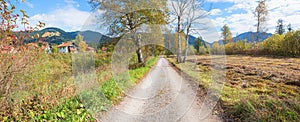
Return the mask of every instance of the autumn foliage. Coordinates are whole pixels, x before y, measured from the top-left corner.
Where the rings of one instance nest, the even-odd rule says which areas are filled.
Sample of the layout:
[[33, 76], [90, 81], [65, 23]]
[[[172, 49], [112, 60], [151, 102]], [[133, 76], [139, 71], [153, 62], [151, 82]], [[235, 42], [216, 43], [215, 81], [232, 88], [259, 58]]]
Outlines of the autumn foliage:
[[[11, 114], [14, 112], [14, 106], [12, 103], [11, 94], [13, 90], [18, 90], [23, 89], [22, 85], [24, 84], [24, 80], [30, 77], [31, 68], [33, 67], [33, 63], [36, 59], [37, 50], [30, 50], [31, 45], [25, 45], [24, 42], [26, 39], [30, 38], [30, 33], [44, 26], [44, 23], [40, 22], [36, 27], [29, 26], [28, 17], [25, 12], [21, 10], [19, 14], [15, 12], [15, 7], [10, 1], [0, 0], [0, 15], [1, 13], [0, 26], [0, 85], [0, 112], [1, 110], [0, 116]], [[19, 18], [21, 20], [19, 24], [18, 22]], [[22, 30], [23, 31], [15, 32], [18, 30]]]

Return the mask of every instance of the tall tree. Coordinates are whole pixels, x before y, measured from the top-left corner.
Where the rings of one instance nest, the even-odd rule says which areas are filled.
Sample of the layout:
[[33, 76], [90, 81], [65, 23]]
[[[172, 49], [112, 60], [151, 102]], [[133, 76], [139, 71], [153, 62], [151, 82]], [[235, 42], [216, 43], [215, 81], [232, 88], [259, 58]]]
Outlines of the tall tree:
[[[204, 5], [205, 0], [190, 0], [190, 3], [189, 3], [187, 12], [185, 18], [185, 22], [183, 22], [184, 27], [186, 35], [185, 37], [186, 43], [185, 52], [184, 57], [182, 62], [186, 62], [185, 61], [187, 57], [189, 46], [189, 36], [191, 32], [195, 30], [203, 29], [205, 28], [199, 28], [199, 25], [203, 24], [205, 24], [198, 21], [196, 21], [206, 17], [207, 16], [207, 12], [204, 12], [203, 8], [202, 10], [203, 3]], [[197, 23], [198, 24], [197, 29], [192, 26], [196, 26]]]
[[83, 36], [80, 34], [78, 34], [75, 39], [74, 42], [77, 46], [78, 45], [80, 53], [81, 52], [85, 52], [88, 46], [84, 40], [83, 41]]
[[198, 54], [199, 52], [199, 50], [202, 45], [204, 48], [207, 48], [207, 46], [205, 42], [204, 41], [201, 36], [195, 39], [195, 45], [194, 46], [197, 51]]
[[224, 43], [225, 44], [229, 43], [233, 41], [232, 34], [230, 30], [230, 29], [226, 23], [221, 29], [222, 33], [222, 35]]
[[167, 24], [168, 15], [168, 11], [166, 6], [167, 2], [167, 0], [141, 0], [137, 1], [111, 0], [90, 0], [91, 5], [96, 9], [104, 10], [105, 11], [104, 16], [100, 16], [100, 19], [104, 19], [105, 21], [105, 25], [109, 25], [108, 27], [109, 31], [112, 36], [118, 36], [120, 37], [129, 32], [132, 34], [131, 38], [135, 41], [138, 48], [136, 52], [138, 56], [138, 62], [140, 63], [144, 63], [141, 48], [141, 43], [142, 39], [137, 37], [137, 30], [144, 24]]
[[276, 33], [281, 35], [285, 33], [285, 29], [284, 26], [283, 21], [284, 20], [280, 19], [277, 21], [276, 32]]
[[[171, 0], [172, 8], [171, 13], [176, 16], [177, 24], [176, 30], [177, 32], [178, 49], [177, 50], [177, 62], [179, 62], [180, 63], [185, 61], [187, 53], [188, 45], [188, 36], [192, 28], [193, 24], [195, 24], [196, 20], [198, 20], [204, 17], [206, 15], [204, 14], [199, 14], [195, 12], [203, 9], [201, 8], [205, 0], [173, 0], [172, 2]], [[183, 60], [182, 61], [181, 54], [182, 56], [181, 47], [181, 41], [180, 36], [181, 32], [186, 32], [185, 38], [186, 40], [185, 55]]]
[[[257, 32], [256, 41], [259, 41], [260, 33], [262, 33], [266, 31], [265, 24], [267, 20], [268, 12], [267, 6], [265, 2], [265, 0], [260, 0], [257, 7], [256, 8], [254, 13], [257, 21], [256, 28], [257, 26]], [[254, 46], [254, 41], [253, 44]]]
[[181, 27], [182, 23], [182, 21], [184, 14], [188, 8], [189, 2], [191, 1], [187, 0], [175, 0], [171, 2], [172, 6], [172, 11], [171, 9], [172, 14], [176, 16], [177, 22], [177, 30], [176, 28], [177, 34], [178, 47], [177, 50], [177, 62], [180, 63], [182, 62], [181, 55], [181, 38], [180, 33], [183, 31]]
[[288, 32], [290, 32], [294, 29], [292, 29], [292, 25], [290, 24], [288, 24], [287, 27]]

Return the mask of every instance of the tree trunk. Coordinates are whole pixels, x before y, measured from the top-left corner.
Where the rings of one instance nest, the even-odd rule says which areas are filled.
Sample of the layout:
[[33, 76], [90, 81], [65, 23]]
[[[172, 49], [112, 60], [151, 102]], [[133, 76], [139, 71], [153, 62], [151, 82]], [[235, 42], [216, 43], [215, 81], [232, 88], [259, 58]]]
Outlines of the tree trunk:
[[138, 46], [137, 53], [138, 59], [138, 63], [144, 63], [143, 58], [141, 47], [141, 39], [139, 36], [137, 39], [137, 48]]
[[185, 53], [183, 61], [184, 64], [185, 62], [187, 57], [189, 44], [188, 43], [188, 37], [186, 40], [186, 46]]
[[185, 63], [187, 56], [189, 44], [188, 42], [189, 40], [188, 35], [189, 37], [189, 32], [190, 24], [187, 28], [186, 42], [185, 55], [184, 56], [183, 63]]
[[[258, 43], [259, 39], [260, 25], [260, 13], [258, 13], [258, 14], [257, 18], [258, 16], [257, 21], [258, 21], [257, 26], [256, 40]], [[252, 43], [252, 48], [254, 48], [254, 40]]]
[[177, 57], [177, 62], [180, 63], [181, 63], [181, 46], [180, 33], [180, 16], [178, 16], [178, 26], [177, 24], [178, 28], [177, 26], [178, 38], [178, 44]]

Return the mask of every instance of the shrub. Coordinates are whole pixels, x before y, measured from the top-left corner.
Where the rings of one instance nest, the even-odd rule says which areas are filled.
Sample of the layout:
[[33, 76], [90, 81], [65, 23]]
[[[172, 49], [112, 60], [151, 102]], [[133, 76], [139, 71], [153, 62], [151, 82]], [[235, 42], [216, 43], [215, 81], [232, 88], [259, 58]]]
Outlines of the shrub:
[[283, 46], [284, 54], [286, 55], [299, 56], [300, 54], [300, 30], [299, 30], [295, 32], [288, 32], [284, 38]]
[[199, 49], [198, 55], [199, 54], [209, 54], [209, 49], [204, 46], [200, 46]]
[[120, 88], [119, 87], [115, 80], [111, 79], [107, 81], [101, 86], [101, 91], [108, 100], [113, 101], [117, 101], [119, 100], [122, 93], [122, 89]]
[[283, 55], [284, 51], [283, 44], [284, 39], [284, 35], [275, 34], [274, 36], [273, 34], [273, 36], [266, 39], [263, 44], [264, 50], [272, 54]]
[[219, 45], [218, 42], [214, 42], [216, 43], [213, 43], [212, 47], [210, 51], [211, 51], [211, 54], [225, 54], [225, 49], [224, 45]]

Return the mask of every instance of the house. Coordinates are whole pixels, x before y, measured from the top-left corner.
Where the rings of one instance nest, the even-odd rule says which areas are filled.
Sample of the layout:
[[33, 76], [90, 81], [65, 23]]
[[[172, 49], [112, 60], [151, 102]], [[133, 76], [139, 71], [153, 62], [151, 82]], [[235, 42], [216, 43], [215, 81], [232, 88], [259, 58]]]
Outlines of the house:
[[64, 43], [63, 43], [59, 45], [58, 46], [58, 52], [61, 53], [69, 53], [74, 52], [72, 53], [77, 53], [78, 49], [77, 51], [77, 47], [75, 43], [71, 42], [66, 42]]
[[46, 52], [50, 54], [51, 52], [52, 54], [52, 45], [47, 42], [41, 41], [39, 41], [40, 49], [40, 51], [44, 50]]
[[107, 52], [107, 48], [106, 47], [102, 47], [101, 51], [102, 49], [102, 52]]
[[91, 47], [87, 47], [86, 50], [88, 52], [95, 52], [95, 49]]

